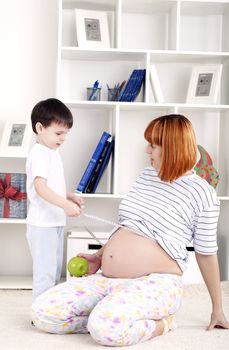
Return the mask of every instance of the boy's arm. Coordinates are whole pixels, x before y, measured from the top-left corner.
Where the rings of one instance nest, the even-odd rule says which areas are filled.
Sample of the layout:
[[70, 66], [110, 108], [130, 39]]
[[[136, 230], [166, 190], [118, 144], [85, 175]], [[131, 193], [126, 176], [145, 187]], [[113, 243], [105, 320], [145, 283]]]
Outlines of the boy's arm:
[[79, 207], [83, 208], [84, 204], [84, 202], [82, 198], [77, 195], [79, 194], [73, 193], [69, 193], [68, 191], [67, 195], [67, 199], [72, 201], [78, 205]]
[[78, 216], [81, 214], [81, 210], [79, 206], [71, 201], [59, 195], [48, 187], [47, 184], [47, 180], [41, 177], [36, 177], [34, 180], [34, 186], [37, 193], [40, 197], [46, 201], [63, 209], [66, 215], [71, 216]]

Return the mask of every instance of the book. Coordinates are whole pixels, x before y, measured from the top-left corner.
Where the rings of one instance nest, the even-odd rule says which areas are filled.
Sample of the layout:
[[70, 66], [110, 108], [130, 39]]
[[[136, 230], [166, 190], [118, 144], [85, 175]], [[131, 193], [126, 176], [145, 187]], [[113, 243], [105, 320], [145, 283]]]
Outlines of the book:
[[128, 102], [133, 102], [137, 97], [141, 89], [141, 87], [143, 83], [145, 80], [145, 69], [135, 69], [131, 74], [131, 75], [123, 89], [118, 99], [119, 101]]
[[102, 152], [106, 144], [106, 142], [111, 135], [107, 132], [105, 130], [102, 134], [102, 135], [91, 157], [84, 173], [76, 189], [77, 194], [78, 193], [80, 193], [84, 192], [89, 180]]
[[137, 69], [135, 69], [131, 74], [122, 91], [118, 99], [120, 101], [129, 101], [130, 97], [130, 94], [131, 88], [133, 85], [137, 77]]
[[150, 67], [150, 81], [154, 97], [155, 101], [155, 102], [164, 103], [164, 98], [162, 92], [158, 75], [157, 70], [155, 64], [152, 64]]
[[133, 85], [131, 89], [131, 93], [130, 100], [132, 102], [134, 102], [140, 92], [142, 86], [145, 81], [145, 74], [146, 70], [144, 69], [142, 69], [137, 71], [137, 76]]
[[86, 193], [91, 193], [92, 190], [94, 186], [96, 178], [97, 178], [99, 170], [100, 169], [104, 159], [107, 151], [111, 142], [112, 138], [113, 137], [109, 137], [105, 145], [93, 171], [86, 187], [84, 191]]
[[98, 162], [96, 167], [95, 168], [92, 176], [90, 180], [86, 189], [86, 193], [95, 193], [95, 192], [100, 180], [101, 179], [108, 164], [114, 147], [114, 140], [115, 139], [111, 138], [107, 141], [105, 148], [104, 146], [104, 152], [102, 152], [101, 157]]

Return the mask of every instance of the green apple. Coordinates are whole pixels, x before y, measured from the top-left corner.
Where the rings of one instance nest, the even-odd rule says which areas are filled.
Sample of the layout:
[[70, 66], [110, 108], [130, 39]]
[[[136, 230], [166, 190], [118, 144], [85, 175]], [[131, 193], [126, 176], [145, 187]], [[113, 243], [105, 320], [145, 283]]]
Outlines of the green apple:
[[88, 267], [88, 262], [85, 258], [78, 256], [71, 258], [68, 263], [68, 270], [70, 274], [71, 275], [76, 277], [80, 277], [86, 274], [88, 271], [89, 265]]

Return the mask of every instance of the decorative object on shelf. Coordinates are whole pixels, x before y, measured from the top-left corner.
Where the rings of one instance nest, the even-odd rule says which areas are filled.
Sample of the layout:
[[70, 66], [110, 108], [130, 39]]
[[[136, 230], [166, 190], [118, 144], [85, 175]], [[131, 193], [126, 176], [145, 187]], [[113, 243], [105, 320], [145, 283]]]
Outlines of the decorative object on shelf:
[[106, 142], [106, 143], [95, 167], [93, 172], [92, 173], [85, 190], [83, 191], [86, 193], [95, 193], [96, 189], [103, 174], [107, 166], [111, 156], [113, 150], [114, 144], [114, 140], [111, 136]]
[[90, 101], [100, 101], [101, 97], [101, 88], [97, 88], [95, 89], [91, 87], [88, 87], [87, 90], [87, 100]]
[[92, 101], [99, 101], [101, 96], [101, 87], [99, 87], [99, 82], [100, 81], [96, 80], [93, 85], [92, 87], [88, 87], [87, 90], [87, 100]]
[[109, 88], [111, 87], [107, 84], [106, 83], [107, 89], [107, 100], [110, 101], [117, 101], [118, 99], [119, 94], [121, 90], [120, 88], [120, 84], [118, 83], [116, 84], [115, 84], [113, 88]]
[[160, 82], [157, 71], [156, 66], [157, 65], [154, 64], [150, 65], [150, 81], [154, 97], [155, 101], [156, 102], [160, 103], [164, 103], [164, 100], [161, 88]]
[[115, 87], [113, 88], [108, 88], [107, 91], [108, 95], [107, 93], [107, 100], [110, 101], [116, 101], [118, 100], [119, 88]]
[[32, 129], [29, 121], [8, 121], [5, 125], [0, 146], [0, 155], [3, 156], [16, 156], [14, 157], [22, 156], [26, 156], [28, 152], [30, 145], [32, 137]]
[[146, 70], [144, 69], [134, 69], [130, 77], [122, 90], [118, 99], [119, 101], [126, 102], [134, 102], [138, 95], [139, 95], [141, 88], [145, 81], [145, 76]]
[[78, 47], [83, 48], [91, 49], [106, 48], [110, 48], [110, 44], [109, 31], [108, 24], [107, 13], [103, 11], [95, 11], [80, 9], [75, 9], [76, 28], [77, 36]]
[[89, 180], [98, 161], [103, 150], [105, 146], [107, 141], [111, 136], [108, 132], [104, 131], [92, 155], [90, 160], [82, 177], [76, 189], [77, 194], [78, 193], [82, 193], [85, 190]]
[[187, 96], [186, 103], [194, 103], [213, 104], [217, 103], [219, 92], [221, 80], [222, 70], [222, 64], [213, 64], [211, 65], [193, 66], [188, 91]]
[[26, 182], [26, 174], [18, 173], [0, 173], [0, 217], [3, 218], [22, 218], [20, 219], [26, 218], [27, 212], [27, 205]]
[[194, 169], [198, 175], [205, 179], [209, 184], [215, 188], [218, 184], [219, 180], [219, 176], [218, 172], [214, 166], [211, 158], [208, 152], [200, 145], [198, 145], [198, 149], [200, 153], [201, 158], [200, 159], [197, 163]]

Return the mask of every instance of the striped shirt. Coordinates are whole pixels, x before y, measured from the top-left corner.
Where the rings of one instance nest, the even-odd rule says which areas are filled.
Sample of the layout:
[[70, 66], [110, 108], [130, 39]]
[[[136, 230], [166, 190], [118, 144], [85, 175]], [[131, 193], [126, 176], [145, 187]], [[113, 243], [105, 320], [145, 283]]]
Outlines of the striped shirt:
[[183, 176], [171, 183], [167, 182], [161, 181], [153, 167], [148, 167], [143, 170], [135, 183], [131, 188], [128, 194], [120, 203], [118, 220], [119, 224], [130, 228], [136, 231], [141, 235], [155, 241], [175, 260], [176, 260], [182, 271], [186, 269], [188, 254], [186, 247], [193, 241], [193, 246], [195, 251], [201, 254], [211, 255], [216, 253], [218, 249], [216, 238], [220, 204], [213, 187], [200, 177], [193, 172], [191, 175]]

